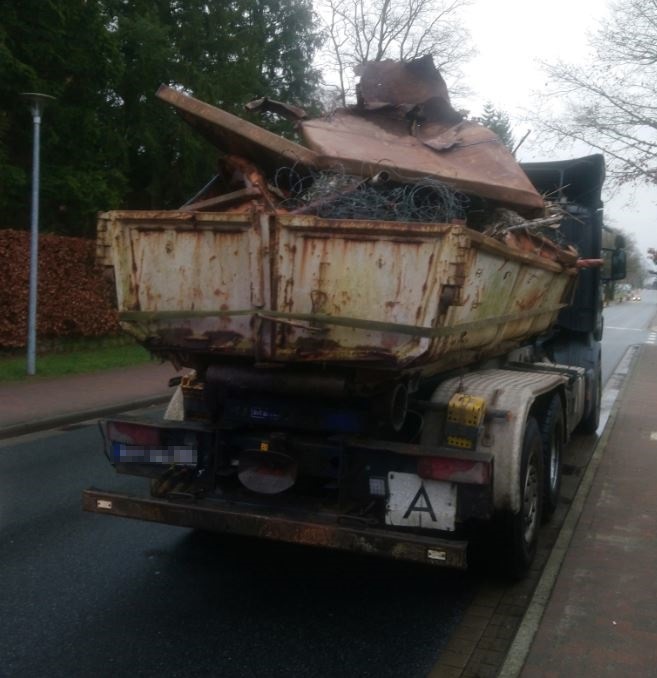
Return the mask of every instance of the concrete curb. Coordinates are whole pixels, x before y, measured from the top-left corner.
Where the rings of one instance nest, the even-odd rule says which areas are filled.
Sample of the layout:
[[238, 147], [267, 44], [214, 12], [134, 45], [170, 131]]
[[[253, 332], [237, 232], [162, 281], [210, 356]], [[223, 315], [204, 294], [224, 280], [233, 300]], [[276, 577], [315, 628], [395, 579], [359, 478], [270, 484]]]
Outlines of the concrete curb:
[[0, 430], [0, 440], [6, 439], [72, 424], [114, 414], [132, 409], [138, 409], [166, 403], [170, 400], [172, 393], [126, 401], [68, 413], [4, 426]]
[[[603, 407], [605, 402], [609, 408], [607, 420], [602, 424], [603, 430], [567, 515], [563, 523], [554, 546], [506, 656], [505, 660], [497, 678], [519, 678], [530, 651], [534, 639], [556, 583], [561, 566], [566, 555], [604, 453], [620, 406], [620, 397], [628, 382], [627, 378], [636, 363], [636, 359], [641, 345], [634, 345], [629, 347], [610, 380], [603, 396]], [[618, 382], [620, 377], [622, 384], [619, 388]], [[613, 405], [608, 401], [613, 398]]]

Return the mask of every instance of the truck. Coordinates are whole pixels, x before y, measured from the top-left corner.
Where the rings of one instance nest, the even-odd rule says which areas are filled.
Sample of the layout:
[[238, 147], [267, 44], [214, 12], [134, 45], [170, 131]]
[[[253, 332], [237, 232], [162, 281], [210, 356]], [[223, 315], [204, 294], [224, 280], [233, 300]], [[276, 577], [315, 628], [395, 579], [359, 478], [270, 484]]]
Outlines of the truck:
[[235, 203], [263, 190], [255, 179], [228, 195], [196, 201], [211, 210], [117, 211], [99, 215], [98, 257], [114, 278], [122, 324], [155, 355], [184, 369], [162, 420], [124, 416], [101, 421], [104, 454], [117, 473], [144, 477], [146, 493], [131, 495], [91, 488], [83, 493], [83, 509], [95, 513], [465, 569], [471, 548], [483, 534], [510, 573], [521, 577], [535, 557], [541, 524], [553, 514], [559, 502], [564, 447], [574, 431], [595, 434], [600, 418], [601, 389], [602, 283], [625, 276], [623, 241], [608, 251], [602, 247], [604, 158], [593, 155], [577, 159], [523, 164], [521, 168], [536, 195], [547, 196], [559, 207], [559, 219], [551, 221], [549, 239], [520, 225], [505, 226], [503, 241], [459, 218], [439, 222], [330, 218], [303, 210], [273, 209], [270, 196], [258, 208], [235, 209]]

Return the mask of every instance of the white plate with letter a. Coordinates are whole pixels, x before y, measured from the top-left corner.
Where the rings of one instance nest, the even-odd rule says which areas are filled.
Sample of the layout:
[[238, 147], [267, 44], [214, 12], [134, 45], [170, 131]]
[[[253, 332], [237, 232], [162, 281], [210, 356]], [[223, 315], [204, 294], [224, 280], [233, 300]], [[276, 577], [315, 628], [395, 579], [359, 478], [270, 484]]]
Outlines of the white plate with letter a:
[[414, 474], [391, 472], [388, 476], [388, 486], [389, 494], [386, 509], [386, 524], [396, 526], [452, 531], [455, 529], [455, 519], [457, 500], [457, 490], [455, 484], [447, 482], [432, 480], [425, 480]]

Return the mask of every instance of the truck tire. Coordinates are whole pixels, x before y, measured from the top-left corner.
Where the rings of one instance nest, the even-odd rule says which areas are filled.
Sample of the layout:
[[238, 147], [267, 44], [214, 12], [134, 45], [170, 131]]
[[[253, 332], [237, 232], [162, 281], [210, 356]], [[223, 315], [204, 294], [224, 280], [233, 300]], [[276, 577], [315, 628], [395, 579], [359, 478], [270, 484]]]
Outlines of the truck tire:
[[593, 395], [592, 405], [587, 415], [583, 418], [578, 427], [579, 431], [585, 434], [594, 434], [597, 430], [600, 419], [602, 384], [601, 366], [598, 364], [593, 371], [592, 385]]
[[562, 467], [562, 459], [564, 443], [564, 419], [561, 398], [556, 393], [552, 398], [545, 414], [541, 428], [541, 434], [543, 447], [544, 467], [543, 498], [542, 517], [544, 521], [550, 518], [558, 506], [560, 496]]
[[520, 578], [527, 572], [536, 554], [542, 510], [543, 468], [543, 446], [539, 427], [534, 417], [529, 417], [525, 429], [521, 457], [520, 472], [518, 480], [520, 495], [520, 510], [516, 513], [509, 513], [505, 515], [501, 526], [503, 547], [504, 567], [505, 571], [514, 578]]

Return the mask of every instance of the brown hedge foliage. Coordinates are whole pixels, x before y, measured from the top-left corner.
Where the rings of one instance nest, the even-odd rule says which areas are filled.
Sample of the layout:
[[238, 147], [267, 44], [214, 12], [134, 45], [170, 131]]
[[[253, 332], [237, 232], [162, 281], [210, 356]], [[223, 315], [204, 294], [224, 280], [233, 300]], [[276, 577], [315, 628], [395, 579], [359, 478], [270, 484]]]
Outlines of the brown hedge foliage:
[[[38, 298], [37, 307], [37, 336], [39, 340], [79, 337], [98, 337], [119, 332], [117, 313], [112, 301], [113, 292], [95, 261], [95, 242], [85, 239], [42, 234], [39, 239]], [[28, 308], [30, 239], [28, 231], [0, 230], [0, 348], [19, 348], [26, 345]]]

